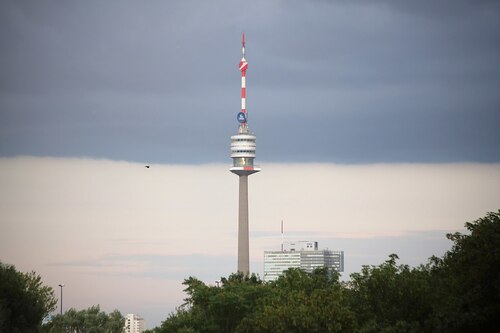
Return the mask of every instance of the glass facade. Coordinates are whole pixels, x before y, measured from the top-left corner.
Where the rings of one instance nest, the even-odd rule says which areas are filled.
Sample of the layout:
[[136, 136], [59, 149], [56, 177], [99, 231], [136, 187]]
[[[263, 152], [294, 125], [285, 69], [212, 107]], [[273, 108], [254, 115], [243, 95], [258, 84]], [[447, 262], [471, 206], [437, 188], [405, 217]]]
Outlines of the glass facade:
[[289, 268], [300, 268], [301, 262], [301, 257], [300, 252], [283, 252], [279, 251], [275, 252], [266, 251], [264, 254], [264, 281], [269, 281], [276, 280], [283, 272]]
[[254, 158], [240, 157], [236, 158], [233, 158], [233, 165], [234, 167], [238, 167], [253, 166], [253, 162]]
[[321, 267], [326, 267], [330, 269], [334, 269], [340, 272], [344, 271], [344, 251], [317, 250], [301, 250], [297, 251], [264, 251], [264, 281], [271, 281], [275, 280], [282, 275], [284, 271], [290, 268], [300, 268], [307, 272], [311, 272], [315, 269]]

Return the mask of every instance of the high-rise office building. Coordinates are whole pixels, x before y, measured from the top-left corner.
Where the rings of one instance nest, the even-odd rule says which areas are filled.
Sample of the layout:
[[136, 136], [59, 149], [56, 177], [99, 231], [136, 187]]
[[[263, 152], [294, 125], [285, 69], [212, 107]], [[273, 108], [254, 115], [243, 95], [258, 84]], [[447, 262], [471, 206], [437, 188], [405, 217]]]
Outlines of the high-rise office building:
[[124, 329], [125, 333], [141, 333], [145, 331], [146, 329], [146, 324], [145, 320], [141, 317], [137, 315], [133, 314], [128, 314], [125, 318], [125, 325]]
[[325, 267], [329, 269], [334, 269], [339, 272], [344, 272], [344, 251], [318, 250], [318, 242], [314, 241], [300, 241], [298, 242], [290, 242], [284, 243], [282, 251], [264, 251], [264, 281], [272, 281], [278, 279], [288, 268], [300, 268], [307, 272], [311, 272], [315, 269], [321, 267]]

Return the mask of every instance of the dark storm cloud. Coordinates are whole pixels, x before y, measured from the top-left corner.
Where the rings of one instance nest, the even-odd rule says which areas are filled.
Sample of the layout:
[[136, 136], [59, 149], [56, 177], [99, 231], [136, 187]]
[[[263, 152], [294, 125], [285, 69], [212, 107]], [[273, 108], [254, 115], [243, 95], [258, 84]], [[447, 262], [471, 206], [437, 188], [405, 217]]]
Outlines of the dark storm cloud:
[[11, 79], [3, 82], [3, 89], [9, 88], [24, 92], [71, 91], [92, 90], [100, 92], [110, 90], [137, 92], [174, 92], [184, 88], [188, 83], [191, 87], [196, 70], [203, 70], [203, 64], [193, 51], [206, 46], [207, 42], [203, 41], [204, 31], [199, 31], [198, 39], [193, 39], [193, 32], [183, 28], [183, 23], [189, 26], [189, 21], [183, 21], [182, 17], [190, 13], [178, 5], [156, 3], [135, 6], [130, 2], [121, 6], [110, 2], [93, 2], [89, 3], [73, 2], [15, 2], [4, 5], [3, 20], [8, 29], [3, 29], [2, 43], [5, 54], [2, 66]]
[[133, 2], [3, 1], [0, 9], [0, 155], [88, 156], [173, 163], [228, 161], [228, 136], [236, 130], [235, 116], [239, 107], [239, 73], [236, 67], [240, 57], [240, 32], [247, 32], [248, 86], [248, 107], [251, 127], [258, 136], [260, 159], [270, 161], [326, 161], [355, 163], [397, 161], [441, 162], [452, 161], [500, 161], [500, 135], [496, 129], [500, 119], [500, 7], [497, 2], [481, 1], [380, 1], [294, 1], [256, 2], [223, 1], [212, 4], [199, 1]]

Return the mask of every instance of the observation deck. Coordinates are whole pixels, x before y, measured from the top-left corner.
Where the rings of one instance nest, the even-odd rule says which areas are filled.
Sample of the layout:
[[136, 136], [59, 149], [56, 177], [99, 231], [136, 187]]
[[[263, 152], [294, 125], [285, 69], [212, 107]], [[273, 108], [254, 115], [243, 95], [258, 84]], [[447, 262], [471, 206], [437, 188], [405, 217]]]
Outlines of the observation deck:
[[233, 160], [233, 165], [230, 169], [230, 171], [236, 174], [241, 175], [249, 175], [256, 172], [261, 171], [260, 167], [254, 165], [254, 159], [256, 156], [256, 137], [253, 133], [247, 132], [243, 132], [238, 134], [231, 136], [231, 157]]

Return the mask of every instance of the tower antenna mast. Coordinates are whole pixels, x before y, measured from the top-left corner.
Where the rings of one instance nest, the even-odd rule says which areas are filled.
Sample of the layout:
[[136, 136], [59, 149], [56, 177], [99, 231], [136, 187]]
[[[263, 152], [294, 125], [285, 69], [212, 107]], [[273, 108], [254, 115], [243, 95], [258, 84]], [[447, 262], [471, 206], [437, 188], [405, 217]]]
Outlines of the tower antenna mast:
[[247, 121], [246, 102], [246, 72], [248, 68], [248, 63], [245, 57], [245, 35], [246, 34], [242, 33], [242, 57], [239, 64], [239, 69], [241, 73], [241, 115], [242, 113], [241, 119], [244, 121], [240, 121], [239, 132], [242, 133], [248, 131]]

